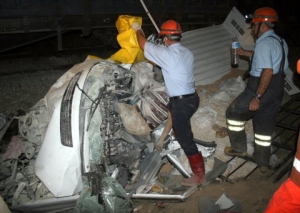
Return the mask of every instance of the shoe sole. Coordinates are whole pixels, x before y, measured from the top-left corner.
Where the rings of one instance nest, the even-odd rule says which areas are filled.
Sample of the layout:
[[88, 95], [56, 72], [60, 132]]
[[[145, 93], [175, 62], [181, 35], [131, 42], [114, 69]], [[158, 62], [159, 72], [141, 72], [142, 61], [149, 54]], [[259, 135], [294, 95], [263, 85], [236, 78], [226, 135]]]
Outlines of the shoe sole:
[[[246, 152], [236, 152], [230, 147], [225, 147], [224, 152], [226, 155], [238, 157], [244, 158], [248, 156]], [[230, 152], [231, 151], [233, 152]]]

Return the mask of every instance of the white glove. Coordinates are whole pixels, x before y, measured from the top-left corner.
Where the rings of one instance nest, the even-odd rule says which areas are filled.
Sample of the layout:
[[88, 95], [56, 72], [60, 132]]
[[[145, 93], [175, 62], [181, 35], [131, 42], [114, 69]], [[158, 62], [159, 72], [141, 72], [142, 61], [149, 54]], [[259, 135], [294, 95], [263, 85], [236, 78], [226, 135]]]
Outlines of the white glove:
[[134, 22], [131, 26], [131, 27], [135, 32], [139, 30], [142, 30], [141, 26], [138, 22]]

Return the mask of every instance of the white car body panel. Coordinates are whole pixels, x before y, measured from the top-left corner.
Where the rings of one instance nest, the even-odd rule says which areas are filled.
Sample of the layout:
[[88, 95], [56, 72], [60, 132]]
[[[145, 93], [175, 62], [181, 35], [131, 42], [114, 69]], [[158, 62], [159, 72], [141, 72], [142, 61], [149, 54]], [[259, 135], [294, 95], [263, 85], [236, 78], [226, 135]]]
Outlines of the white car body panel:
[[[82, 88], [89, 71], [91, 65], [97, 63], [94, 61], [88, 61], [74, 67], [59, 79], [57, 83], [50, 89], [45, 98], [47, 102], [48, 109], [53, 110], [51, 118], [44, 140], [37, 158], [35, 168], [36, 174], [53, 194], [56, 197], [60, 197], [71, 196], [81, 191], [82, 189], [82, 180], [80, 148], [81, 144], [79, 133], [79, 114], [80, 100], [82, 92], [76, 87], [73, 95], [71, 119], [72, 125], [72, 135], [73, 147], [64, 146], [61, 142], [60, 133], [60, 116], [61, 100], [67, 86], [71, 79], [76, 73], [76, 72], [84, 70], [78, 81], [79, 88]], [[88, 140], [87, 136], [84, 140]]]

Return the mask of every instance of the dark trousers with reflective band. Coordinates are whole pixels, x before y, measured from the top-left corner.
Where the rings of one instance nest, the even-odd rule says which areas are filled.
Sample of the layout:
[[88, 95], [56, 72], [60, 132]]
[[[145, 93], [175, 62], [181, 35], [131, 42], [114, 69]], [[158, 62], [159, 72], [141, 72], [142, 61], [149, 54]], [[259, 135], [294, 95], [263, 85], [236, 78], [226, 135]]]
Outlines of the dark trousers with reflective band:
[[[271, 136], [274, 129], [275, 128], [276, 118], [282, 101], [284, 89], [284, 78], [282, 73], [277, 73], [279, 74], [273, 75], [272, 79], [268, 88], [260, 102], [260, 108], [256, 111], [250, 111], [249, 108], [250, 103], [256, 95], [256, 90], [259, 83], [260, 78], [256, 77], [250, 76], [246, 89], [230, 104], [226, 111], [226, 119], [234, 120], [239, 121], [247, 121], [251, 119], [253, 123], [254, 133], [260, 135]], [[228, 133], [232, 148], [238, 152], [243, 152], [247, 151], [247, 142], [246, 137], [245, 130], [239, 131], [230, 131], [228, 128]], [[270, 156], [271, 150], [271, 146], [262, 146], [254, 143], [254, 150], [253, 157], [256, 162], [260, 165], [265, 166], [269, 165]]]
[[193, 115], [197, 110], [199, 106], [200, 99], [197, 93], [196, 92], [193, 96], [177, 100], [170, 100], [168, 104], [168, 109], [170, 110], [172, 118], [172, 126], [175, 133], [177, 139], [181, 147], [184, 151], [187, 156], [190, 156], [199, 153], [196, 145], [193, 141], [193, 133], [191, 128], [191, 124], [190, 120]]

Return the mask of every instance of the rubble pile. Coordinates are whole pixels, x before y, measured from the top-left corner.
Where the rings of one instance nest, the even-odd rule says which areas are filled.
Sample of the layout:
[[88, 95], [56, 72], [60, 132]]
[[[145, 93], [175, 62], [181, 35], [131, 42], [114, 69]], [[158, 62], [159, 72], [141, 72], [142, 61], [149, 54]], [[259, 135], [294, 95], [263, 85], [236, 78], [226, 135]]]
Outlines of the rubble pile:
[[[84, 94], [81, 102], [86, 114], [85, 119], [89, 118], [89, 124], [84, 131], [90, 141], [90, 162], [99, 162], [105, 166], [106, 184], [117, 184], [109, 178], [116, 179], [120, 185], [117, 190], [120, 194], [127, 194], [131, 198], [162, 199], [173, 199], [184, 200], [194, 192], [197, 187], [181, 189], [180, 180], [184, 177], [190, 177], [191, 171], [187, 159], [171, 131], [165, 141], [166, 145], [162, 151], [157, 151], [154, 146], [162, 133], [167, 115], [166, 110], [163, 106], [168, 102], [159, 71], [147, 62], [135, 64], [127, 70], [109, 61], [101, 61], [85, 62], [74, 67], [59, 78], [44, 97], [22, 115], [10, 120], [1, 131], [1, 138], [5, 135], [6, 131], [13, 120], [17, 120], [19, 133], [11, 139], [10, 144], [18, 142], [19, 146], [14, 146], [17, 150], [9, 149], [10, 143], [1, 159], [1, 174], [5, 174], [1, 180], [2, 189], [0, 193], [7, 203], [17, 208], [24, 208], [27, 202], [53, 199], [57, 197], [50, 185], [45, 182], [34, 171], [40, 171], [42, 164], [37, 163], [42, 156], [49, 156], [49, 148], [41, 149], [52, 134], [49, 128], [58, 111], [62, 113], [57, 104], [66, 93], [62, 90], [76, 75], [81, 69], [89, 71], [88, 83], [81, 87], [79, 83], [74, 85]], [[230, 102], [244, 89], [245, 85], [238, 73], [227, 76], [214, 84], [198, 87], [197, 91], [200, 97], [200, 104], [199, 108], [192, 118], [192, 128], [197, 146], [206, 160], [207, 185], [220, 174], [227, 175], [242, 161], [238, 159], [232, 160], [227, 166], [228, 156], [224, 156], [223, 149], [229, 142], [226, 132], [225, 111]], [[90, 172], [98, 166], [93, 164], [84, 168], [90, 171], [82, 176], [94, 181], [105, 174], [101, 171]], [[242, 177], [248, 172], [242, 170], [231, 179]], [[52, 159], [59, 153], [52, 144]], [[73, 193], [69, 195], [76, 201], [79, 194]], [[250, 165], [244, 169], [250, 171], [254, 165]], [[68, 172], [62, 172], [63, 178], [67, 178]], [[219, 165], [219, 169], [216, 176], [215, 169]], [[81, 173], [77, 178], [81, 180]], [[124, 192], [118, 191], [123, 188]], [[85, 198], [80, 201], [86, 202]], [[55, 125], [51, 128], [57, 129]], [[51, 170], [49, 174], [56, 171]], [[78, 206], [86, 205], [82, 203]]]

